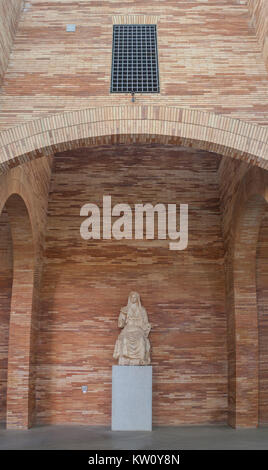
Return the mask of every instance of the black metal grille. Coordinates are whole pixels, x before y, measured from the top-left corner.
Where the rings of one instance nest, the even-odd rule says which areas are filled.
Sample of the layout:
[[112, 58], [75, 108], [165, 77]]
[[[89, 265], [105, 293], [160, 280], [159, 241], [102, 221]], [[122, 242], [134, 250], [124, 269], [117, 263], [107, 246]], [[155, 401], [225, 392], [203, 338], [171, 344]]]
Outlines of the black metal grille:
[[156, 25], [113, 25], [113, 54], [112, 59], [111, 90], [112, 93], [129, 93], [133, 92], [138, 93], [159, 93], [159, 87], [158, 55], [157, 50], [157, 34]]

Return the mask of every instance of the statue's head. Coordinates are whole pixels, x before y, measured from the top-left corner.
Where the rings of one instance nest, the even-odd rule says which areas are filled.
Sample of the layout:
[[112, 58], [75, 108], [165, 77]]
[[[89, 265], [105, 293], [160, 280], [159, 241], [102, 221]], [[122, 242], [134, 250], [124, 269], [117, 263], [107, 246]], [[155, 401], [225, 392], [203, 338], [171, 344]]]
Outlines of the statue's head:
[[138, 293], [134, 291], [132, 291], [131, 293], [130, 291], [129, 298], [129, 302], [133, 304], [140, 303], [140, 297]]

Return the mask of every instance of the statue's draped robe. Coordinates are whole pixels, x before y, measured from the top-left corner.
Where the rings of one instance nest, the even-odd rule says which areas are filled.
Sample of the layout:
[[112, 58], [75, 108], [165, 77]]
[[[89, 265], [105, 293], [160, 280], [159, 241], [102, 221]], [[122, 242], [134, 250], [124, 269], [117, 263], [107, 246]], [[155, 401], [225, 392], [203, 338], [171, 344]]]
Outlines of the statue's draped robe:
[[128, 306], [121, 309], [118, 324], [119, 327], [124, 327], [116, 342], [114, 353], [114, 358], [119, 360], [119, 365], [146, 365], [150, 364], [150, 344], [148, 339], [148, 335], [150, 330], [150, 325], [148, 321], [146, 310], [139, 304], [132, 306]]

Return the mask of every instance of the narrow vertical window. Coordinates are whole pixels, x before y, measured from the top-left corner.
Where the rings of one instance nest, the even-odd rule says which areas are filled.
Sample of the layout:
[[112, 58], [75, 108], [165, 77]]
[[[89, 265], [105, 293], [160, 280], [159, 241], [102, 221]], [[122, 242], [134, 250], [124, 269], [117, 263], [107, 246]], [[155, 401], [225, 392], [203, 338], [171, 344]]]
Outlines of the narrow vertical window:
[[113, 49], [111, 79], [111, 93], [159, 93], [159, 78], [158, 61], [157, 38], [157, 30], [156, 25], [113, 25]]

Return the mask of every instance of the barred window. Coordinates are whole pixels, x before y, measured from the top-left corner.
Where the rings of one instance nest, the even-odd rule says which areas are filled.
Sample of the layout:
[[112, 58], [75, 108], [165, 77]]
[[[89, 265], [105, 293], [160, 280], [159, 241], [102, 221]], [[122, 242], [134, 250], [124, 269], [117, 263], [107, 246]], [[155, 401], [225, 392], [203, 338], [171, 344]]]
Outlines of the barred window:
[[112, 60], [111, 83], [111, 93], [159, 93], [159, 78], [158, 61], [157, 38], [157, 30], [156, 25], [113, 25], [113, 49]]

